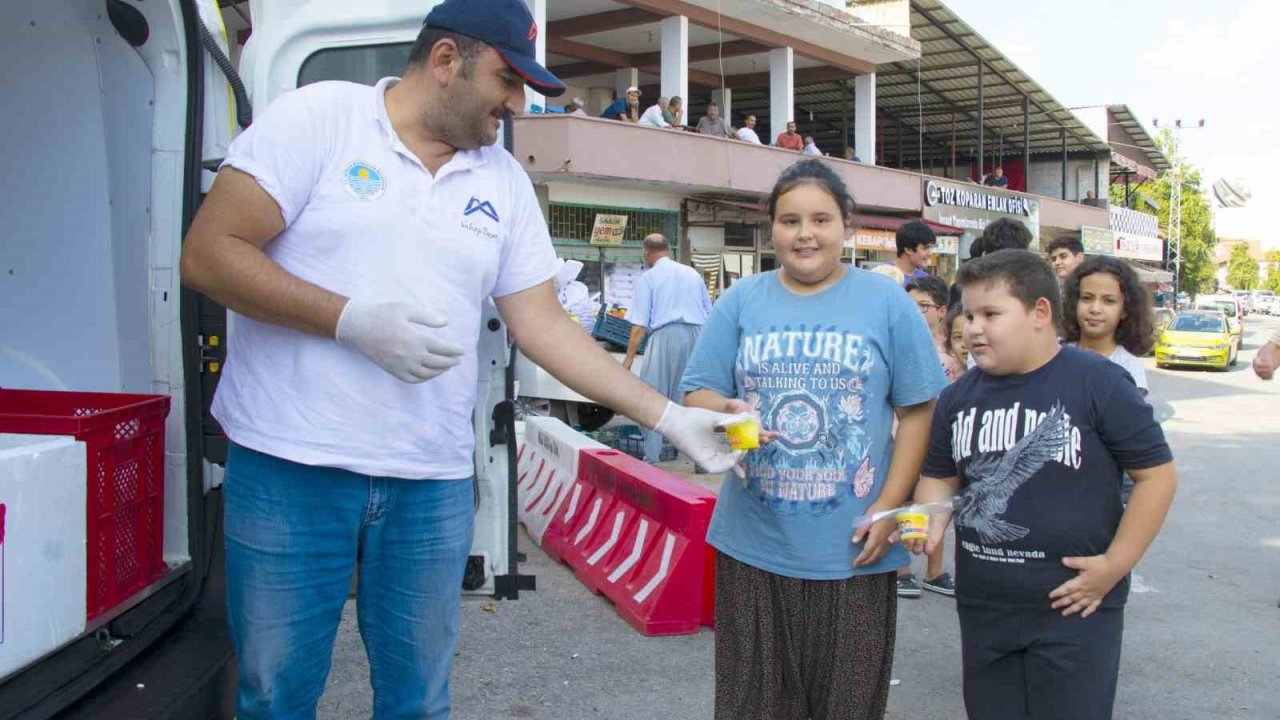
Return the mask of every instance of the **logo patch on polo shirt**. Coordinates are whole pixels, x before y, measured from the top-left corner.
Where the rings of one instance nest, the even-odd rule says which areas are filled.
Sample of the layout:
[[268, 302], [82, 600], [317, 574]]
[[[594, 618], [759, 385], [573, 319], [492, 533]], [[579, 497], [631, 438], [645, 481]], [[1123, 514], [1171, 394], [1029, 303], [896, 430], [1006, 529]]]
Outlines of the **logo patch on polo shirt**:
[[349, 193], [354, 197], [361, 200], [375, 200], [383, 195], [385, 188], [385, 182], [382, 174], [377, 168], [365, 162], [357, 161], [352, 163], [347, 167], [344, 177], [344, 184]]
[[469, 216], [477, 212], [482, 213], [491, 219], [496, 222], [500, 222], [498, 214], [492, 204], [488, 200], [482, 201], [472, 195], [464, 211], [464, 216]]

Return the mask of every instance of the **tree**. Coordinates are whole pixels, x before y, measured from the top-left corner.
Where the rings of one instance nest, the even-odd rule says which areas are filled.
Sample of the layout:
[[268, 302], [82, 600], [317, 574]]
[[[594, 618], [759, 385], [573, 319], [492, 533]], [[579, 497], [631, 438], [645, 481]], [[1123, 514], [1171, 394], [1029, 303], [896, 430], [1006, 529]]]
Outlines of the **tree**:
[[1259, 284], [1260, 267], [1258, 261], [1250, 256], [1248, 243], [1239, 243], [1232, 248], [1232, 252], [1228, 263], [1227, 282], [1236, 290], [1248, 290], [1255, 289]]
[[1264, 288], [1270, 290], [1274, 293], [1280, 295], [1280, 251], [1271, 251], [1266, 254], [1266, 260], [1269, 266], [1266, 278], [1263, 284]]
[[[1201, 186], [1202, 176], [1199, 169], [1178, 158], [1170, 159], [1181, 164], [1183, 192], [1182, 197], [1182, 256], [1180, 289], [1193, 295], [1212, 288], [1216, 270], [1215, 251], [1217, 240], [1214, 232], [1209, 202]], [[1168, 226], [1169, 208], [1174, 172], [1170, 170], [1163, 172], [1157, 180], [1144, 182], [1133, 188], [1134, 196], [1139, 191], [1162, 204], [1156, 215], [1161, 229], [1167, 231]], [[1156, 140], [1161, 151], [1167, 156], [1172, 156], [1173, 139], [1172, 131], [1164, 129]], [[1124, 187], [1113, 185], [1111, 189], [1112, 203], [1124, 205]]]

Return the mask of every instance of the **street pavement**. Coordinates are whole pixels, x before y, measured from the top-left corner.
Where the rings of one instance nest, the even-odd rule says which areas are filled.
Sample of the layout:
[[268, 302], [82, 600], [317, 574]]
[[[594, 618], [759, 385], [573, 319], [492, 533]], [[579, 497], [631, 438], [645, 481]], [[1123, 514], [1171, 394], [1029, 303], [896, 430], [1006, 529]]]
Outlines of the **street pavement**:
[[[1225, 373], [1197, 370], [1158, 370], [1147, 360], [1152, 399], [1176, 457], [1181, 486], [1166, 527], [1136, 571], [1126, 617], [1125, 646], [1115, 718], [1125, 720], [1280, 719], [1280, 447], [1280, 383], [1259, 381], [1248, 368], [1254, 353], [1280, 320], [1250, 315], [1238, 366]], [[553, 563], [522, 533], [522, 549], [529, 557], [521, 571], [537, 574], [538, 590], [512, 602], [465, 601], [453, 677], [454, 720], [541, 718], [561, 720], [675, 720], [711, 718], [713, 703], [713, 634], [709, 631], [682, 637], [644, 638], [619, 619], [609, 602], [586, 591], [566, 568]], [[953, 600], [927, 593], [924, 598], [899, 602], [898, 640], [888, 716], [891, 720], [955, 720], [963, 717], [958, 629]], [[366, 658], [356, 628], [354, 606], [349, 603], [342, 622], [329, 683], [319, 711], [321, 720], [369, 718], [371, 705]]]

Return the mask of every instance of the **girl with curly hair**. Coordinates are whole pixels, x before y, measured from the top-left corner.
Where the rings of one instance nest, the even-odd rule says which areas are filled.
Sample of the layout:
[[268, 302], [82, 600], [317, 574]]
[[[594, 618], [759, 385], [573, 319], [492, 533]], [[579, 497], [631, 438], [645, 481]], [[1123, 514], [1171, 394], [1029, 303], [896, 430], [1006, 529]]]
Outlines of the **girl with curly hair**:
[[1144, 367], [1139, 357], [1152, 350], [1153, 332], [1150, 293], [1141, 285], [1135, 270], [1123, 261], [1108, 256], [1094, 256], [1085, 260], [1065, 282], [1063, 304], [1065, 340], [1069, 343], [1104, 356], [1127, 369], [1145, 398], [1148, 392], [1148, 385]]

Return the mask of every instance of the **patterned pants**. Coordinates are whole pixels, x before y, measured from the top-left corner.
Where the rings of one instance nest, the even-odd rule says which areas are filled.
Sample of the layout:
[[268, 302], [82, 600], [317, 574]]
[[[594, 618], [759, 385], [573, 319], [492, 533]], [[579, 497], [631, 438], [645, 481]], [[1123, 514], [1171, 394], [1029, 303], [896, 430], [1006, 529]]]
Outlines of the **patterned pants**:
[[896, 590], [894, 573], [860, 576], [845, 580], [827, 581], [788, 578], [749, 566], [721, 553], [716, 563], [716, 720], [882, 720], [887, 703], [896, 632]]

